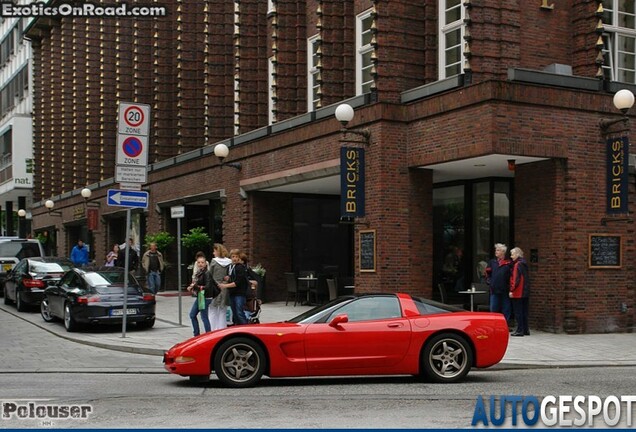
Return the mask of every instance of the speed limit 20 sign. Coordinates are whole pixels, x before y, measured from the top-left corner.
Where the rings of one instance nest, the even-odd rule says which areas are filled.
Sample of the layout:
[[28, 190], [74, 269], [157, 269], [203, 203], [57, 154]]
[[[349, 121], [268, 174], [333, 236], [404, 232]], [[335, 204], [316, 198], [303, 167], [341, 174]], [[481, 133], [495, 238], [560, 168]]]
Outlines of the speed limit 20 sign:
[[146, 104], [142, 104], [121, 102], [119, 105], [118, 134], [147, 136], [149, 128], [150, 106]]

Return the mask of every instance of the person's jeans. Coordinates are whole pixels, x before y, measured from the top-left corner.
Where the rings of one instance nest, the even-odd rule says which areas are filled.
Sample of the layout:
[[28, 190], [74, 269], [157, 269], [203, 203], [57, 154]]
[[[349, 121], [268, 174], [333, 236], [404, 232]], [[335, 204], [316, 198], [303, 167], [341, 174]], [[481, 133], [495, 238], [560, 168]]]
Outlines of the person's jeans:
[[511, 317], [511, 305], [509, 295], [507, 292], [502, 294], [490, 294], [490, 311], [502, 313], [507, 321], [509, 321]]
[[233, 321], [235, 325], [247, 324], [248, 322], [245, 315], [244, 310], [245, 305], [246, 301], [246, 296], [231, 296], [231, 307], [230, 305], [232, 311]]
[[200, 312], [206, 333], [211, 331], [211, 327], [208, 314], [208, 309], [212, 299], [205, 298], [205, 308], [202, 312], [198, 308], [198, 301], [196, 297], [194, 302], [189, 315], [192, 323], [194, 336], [198, 336], [200, 333], [200, 328], [197, 316]]
[[150, 271], [147, 276], [147, 281], [148, 289], [154, 293], [154, 295], [158, 293], [161, 286], [161, 277], [160, 272], [156, 271]]

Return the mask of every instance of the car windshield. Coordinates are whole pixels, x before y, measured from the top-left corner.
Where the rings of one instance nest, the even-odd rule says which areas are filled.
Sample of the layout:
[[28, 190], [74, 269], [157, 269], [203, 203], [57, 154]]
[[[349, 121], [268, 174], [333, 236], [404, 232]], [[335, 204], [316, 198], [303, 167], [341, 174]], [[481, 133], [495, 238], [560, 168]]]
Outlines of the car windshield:
[[63, 273], [69, 270], [72, 267], [69, 265], [64, 263], [42, 262], [35, 261], [31, 261], [30, 264], [30, 269], [29, 269], [31, 273]]
[[319, 321], [323, 317], [330, 314], [334, 310], [350, 302], [356, 298], [355, 296], [344, 296], [335, 299], [323, 305], [318, 306], [307, 311], [297, 316], [286, 321], [292, 323], [309, 323]]

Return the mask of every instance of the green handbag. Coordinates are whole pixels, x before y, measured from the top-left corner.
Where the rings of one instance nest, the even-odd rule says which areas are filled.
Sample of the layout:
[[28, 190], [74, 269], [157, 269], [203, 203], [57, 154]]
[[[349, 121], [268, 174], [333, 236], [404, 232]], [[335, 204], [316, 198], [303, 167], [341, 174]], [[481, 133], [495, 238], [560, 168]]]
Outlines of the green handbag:
[[205, 298], [205, 294], [204, 289], [200, 288], [197, 294], [198, 309], [201, 311], [205, 310], [206, 309]]

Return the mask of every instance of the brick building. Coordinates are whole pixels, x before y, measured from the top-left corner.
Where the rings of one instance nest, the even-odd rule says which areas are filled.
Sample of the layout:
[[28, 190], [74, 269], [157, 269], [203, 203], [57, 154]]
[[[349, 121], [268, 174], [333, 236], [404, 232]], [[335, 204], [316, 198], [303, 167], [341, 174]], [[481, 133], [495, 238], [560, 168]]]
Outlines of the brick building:
[[[599, 119], [622, 117], [611, 102], [616, 90], [635, 87], [634, 15], [623, 2], [570, 0], [560, 2], [475, 0], [401, 1], [282, 0], [198, 1], [164, 1], [168, 16], [155, 18], [38, 18], [26, 31], [33, 45], [35, 185], [32, 211], [34, 231], [55, 231], [58, 254], [65, 254], [78, 237], [88, 237], [96, 260], [101, 261], [113, 243], [124, 241], [124, 209], [105, 205], [106, 191], [114, 185], [118, 102], [129, 101], [151, 105], [150, 153], [147, 189], [151, 200], [148, 210], [134, 212], [133, 235], [142, 244], [145, 234], [165, 230], [176, 234], [176, 220], [170, 218], [171, 206], [185, 205], [185, 230], [202, 225], [216, 241], [245, 249], [253, 262], [267, 267], [266, 300], [285, 299], [285, 272], [312, 270], [317, 274], [337, 276], [341, 286], [353, 284], [356, 291], [404, 291], [430, 298], [467, 301], [457, 292], [479, 282], [482, 263], [492, 256], [495, 241], [523, 248], [532, 268], [531, 327], [556, 332], [631, 332], [634, 325], [635, 273], [634, 217], [624, 203], [634, 208], [634, 165], [627, 167], [625, 147], [614, 156], [622, 161], [614, 178], [607, 149], [631, 134], [629, 120], [600, 130]], [[364, 155], [363, 183], [341, 183], [343, 146]], [[368, 132], [368, 146], [360, 134], [343, 133], [333, 113], [342, 101], [356, 108], [347, 129]], [[355, 188], [356, 214], [341, 210], [342, 186]], [[100, 214], [89, 228], [81, 188], [92, 190], [88, 205]], [[223, 166], [212, 150], [222, 142], [231, 152]], [[360, 239], [371, 239], [374, 248], [361, 250]], [[169, 289], [176, 286], [175, 272], [168, 272]], [[49, 198], [56, 204], [52, 213], [43, 206]], [[174, 266], [175, 246], [166, 252]], [[612, 207], [610, 199], [622, 200], [618, 209]]]

